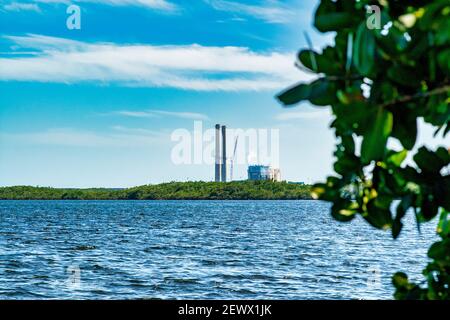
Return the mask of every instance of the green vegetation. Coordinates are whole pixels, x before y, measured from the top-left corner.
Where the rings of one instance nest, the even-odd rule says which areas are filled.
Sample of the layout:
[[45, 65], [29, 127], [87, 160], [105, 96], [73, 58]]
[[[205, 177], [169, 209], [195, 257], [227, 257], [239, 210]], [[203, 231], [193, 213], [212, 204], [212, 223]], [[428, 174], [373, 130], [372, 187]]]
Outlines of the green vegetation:
[[156, 185], [149, 185], [125, 189], [59, 189], [40, 187], [21, 186], [0, 188], [0, 199], [3, 200], [282, 200], [311, 199], [311, 187], [307, 186], [282, 182], [258, 181], [259, 182], [245, 181], [222, 183], [208, 182], [174, 182]]
[[[449, 172], [450, 156], [447, 146], [431, 150], [425, 146], [416, 146], [419, 118], [435, 128], [435, 135], [447, 136], [450, 130], [450, 3], [446, 0], [416, 0], [406, 1], [384, 0], [322, 0], [315, 14], [315, 27], [321, 32], [334, 32], [334, 45], [325, 47], [320, 53], [309, 48], [298, 53], [298, 66], [316, 75], [317, 79], [311, 83], [298, 84], [279, 95], [279, 100], [286, 105], [293, 105], [302, 101], [308, 101], [317, 106], [330, 106], [334, 115], [334, 120], [331, 125], [337, 138], [334, 167], [335, 175], [328, 178], [325, 183], [317, 184], [312, 191], [315, 197], [332, 202], [332, 215], [337, 221], [349, 222], [358, 214], [377, 229], [392, 230], [392, 237], [397, 238], [401, 232], [405, 215], [414, 214], [418, 225], [439, 219], [437, 231], [441, 239], [430, 247], [428, 254], [430, 262], [423, 272], [424, 282], [420, 284], [411, 283], [405, 273], [396, 273], [393, 278], [396, 299], [450, 299], [450, 179]], [[397, 140], [402, 147], [394, 150], [389, 148], [388, 140]], [[405, 160], [409, 154], [416, 164], [406, 164]]]

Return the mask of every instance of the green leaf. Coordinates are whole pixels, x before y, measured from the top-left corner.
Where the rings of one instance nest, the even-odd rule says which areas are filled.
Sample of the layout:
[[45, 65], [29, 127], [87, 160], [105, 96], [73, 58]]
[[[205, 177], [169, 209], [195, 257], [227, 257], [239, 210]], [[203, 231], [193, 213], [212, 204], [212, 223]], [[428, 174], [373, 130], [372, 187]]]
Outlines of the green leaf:
[[350, 12], [344, 11], [338, 11], [337, 3], [330, 0], [322, 0], [316, 12], [315, 17], [314, 26], [321, 32], [336, 31], [353, 26], [355, 18]]
[[318, 79], [311, 84], [311, 92], [309, 97], [309, 101], [314, 105], [319, 106], [327, 106], [332, 104], [337, 101], [335, 83], [331, 81], [324, 79]]
[[365, 101], [365, 99], [362, 92], [360, 88], [356, 88], [352, 87], [351, 88], [347, 88], [347, 90], [338, 90], [336, 94], [337, 97], [342, 104], [347, 105], [356, 103], [360, 103]]
[[420, 72], [417, 68], [413, 68], [405, 66], [396, 65], [396, 66], [390, 68], [387, 72], [389, 79], [397, 84], [407, 87], [411, 87], [416, 88], [420, 87], [421, 82], [422, 78], [421, 77]]
[[443, 51], [439, 53], [437, 57], [439, 65], [440, 66], [442, 71], [446, 73], [447, 76], [450, 76], [450, 49], [446, 49], [448, 50], [443, 50]]
[[443, 135], [443, 137], [447, 137], [446, 136], [450, 131], [450, 122], [447, 122]]
[[434, 185], [433, 192], [436, 198], [437, 205], [445, 209], [450, 211], [450, 175], [447, 175], [446, 177], [433, 179], [434, 181]]
[[319, 71], [315, 69], [317, 63], [317, 59], [319, 55], [318, 53], [311, 50], [301, 50], [298, 54], [298, 59], [301, 63], [303, 66], [312, 71], [317, 72]]
[[392, 164], [397, 167], [399, 167], [403, 162], [406, 158], [407, 154], [407, 150], [403, 150], [398, 152], [392, 151], [390, 151], [387, 158], [387, 163]]
[[314, 199], [318, 199], [326, 201], [333, 201], [338, 198], [338, 192], [332, 188], [325, 184], [318, 184], [314, 185], [311, 192], [312, 196]]
[[280, 102], [287, 106], [293, 105], [303, 101], [308, 100], [313, 104], [319, 106], [326, 106], [331, 104], [337, 100], [335, 92], [335, 87], [334, 83], [327, 80], [323, 78], [321, 78], [309, 84], [302, 83], [287, 90], [278, 95], [277, 98]]
[[372, 73], [375, 63], [376, 48], [375, 37], [372, 31], [367, 28], [365, 22], [362, 22], [357, 30], [353, 56], [354, 60], [354, 65], [361, 75], [369, 77]]
[[373, 160], [381, 160], [384, 155], [387, 142], [389, 136], [392, 131], [393, 122], [393, 118], [392, 113], [382, 108], [379, 108], [376, 117], [368, 129], [367, 133], [364, 136], [361, 148], [361, 158], [364, 163], [369, 163]]
[[368, 104], [364, 102], [354, 102], [347, 105], [345, 104], [333, 104], [333, 112], [336, 116], [336, 125], [342, 128], [344, 132], [346, 131], [355, 133], [359, 135], [363, 134], [367, 131], [368, 125], [371, 122], [375, 115], [374, 112], [377, 110], [370, 108]]
[[287, 106], [293, 105], [308, 99], [311, 93], [311, 85], [302, 83], [300, 84], [295, 86], [283, 92], [277, 96], [277, 99], [282, 103]]
[[342, 144], [345, 149], [345, 153], [353, 155], [355, 152], [355, 143], [352, 135], [343, 135], [342, 137], [341, 135]]
[[430, 248], [428, 252], [428, 256], [433, 259], [436, 260], [440, 260], [444, 261], [448, 259], [450, 263], [450, 241], [446, 240], [443, 241], [437, 242], [433, 244]]
[[393, 284], [397, 289], [400, 288], [404, 288], [408, 286], [408, 278], [406, 274], [402, 272], [398, 272], [394, 274], [393, 279]]
[[391, 227], [393, 222], [391, 213], [389, 208], [380, 207], [376, 205], [376, 200], [371, 200], [367, 205], [367, 215], [364, 216], [364, 219], [376, 228], [381, 229], [387, 229]]
[[340, 199], [339, 200], [335, 200], [331, 210], [332, 217], [336, 220], [342, 222], [348, 222], [352, 221], [355, 217], [357, 212], [357, 204], [351, 201]]
[[442, 209], [441, 215], [440, 217], [438, 226], [437, 231], [440, 236], [444, 238], [444, 237], [448, 237], [450, 234], [450, 212], [444, 209]]
[[420, 209], [420, 215], [425, 221], [429, 221], [433, 219], [438, 213], [439, 207], [434, 196], [430, 194], [425, 193], [423, 196], [422, 203]]
[[448, 0], [439, 0], [431, 3], [427, 6], [424, 8], [426, 8], [425, 12], [422, 17], [419, 21], [419, 26], [424, 30], [426, 30], [430, 28], [438, 18], [440, 13], [443, 12], [443, 8], [448, 7]]
[[393, 239], [397, 239], [400, 234], [401, 231], [403, 226], [402, 220], [406, 214], [407, 210], [412, 206], [412, 199], [413, 199], [411, 195], [407, 195], [405, 196], [404, 196], [399, 204], [396, 209], [396, 216], [393, 223], [392, 229]]
[[334, 167], [335, 172], [344, 176], [350, 173], [357, 173], [361, 170], [360, 167], [360, 162], [359, 162], [357, 157], [353, 155], [349, 155], [347, 154], [341, 157], [335, 162]]
[[[409, 44], [404, 35], [404, 32], [399, 29], [394, 23], [389, 29], [388, 35], [383, 34], [382, 30], [374, 30], [376, 37], [377, 46], [377, 50], [380, 56], [384, 56], [387, 58], [395, 58], [403, 52], [408, 48]], [[387, 20], [392, 22], [393, 19], [388, 16], [384, 17], [385, 15], [385, 11], [383, 11], [382, 15], [382, 20]]]
[[403, 223], [400, 220], [394, 219], [392, 227], [392, 235], [394, 239], [397, 239], [400, 234], [403, 227]]
[[298, 55], [299, 60], [303, 66], [317, 73], [323, 73], [329, 75], [336, 75], [334, 76], [342, 75], [344, 72], [342, 64], [339, 63], [337, 59], [336, 49], [331, 47], [326, 47], [321, 54], [318, 53], [311, 50], [301, 50]]
[[412, 150], [416, 143], [418, 131], [417, 118], [415, 114], [409, 110], [401, 110], [395, 109], [393, 115], [394, 113], [394, 120], [392, 132], [392, 136], [398, 139], [401, 143], [404, 148], [408, 150]]
[[[436, 153], [429, 150], [425, 147], [421, 147], [418, 151], [414, 158], [415, 162], [422, 171], [434, 174], [439, 174], [440, 170], [445, 166], [449, 164], [448, 158], [448, 152], [443, 148], [439, 151], [439, 155]], [[444, 155], [447, 154], [447, 156]]]
[[450, 164], [450, 153], [446, 148], [440, 147], [436, 150], [436, 156], [439, 157], [442, 162], [441, 164], [444, 166], [448, 166], [446, 165]]
[[342, 29], [351, 27], [354, 24], [352, 14], [345, 12], [337, 12], [333, 13], [329, 13], [320, 15], [316, 17], [314, 25], [321, 32], [337, 31]]

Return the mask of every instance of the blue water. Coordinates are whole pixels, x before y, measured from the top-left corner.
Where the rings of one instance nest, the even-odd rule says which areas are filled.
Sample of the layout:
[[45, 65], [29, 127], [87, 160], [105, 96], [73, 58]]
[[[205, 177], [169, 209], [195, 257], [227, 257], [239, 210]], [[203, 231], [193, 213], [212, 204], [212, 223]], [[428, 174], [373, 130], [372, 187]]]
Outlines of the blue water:
[[434, 224], [422, 227], [422, 235], [418, 233], [412, 218], [398, 241], [391, 240], [390, 232], [376, 231], [360, 219], [347, 224], [334, 221], [329, 215], [329, 204], [317, 201], [144, 201], [135, 202], [114, 201], [0, 201], [0, 299], [241, 299], [391, 299], [393, 290], [390, 280], [392, 272], [402, 270], [420, 279], [420, 273], [426, 263], [426, 249], [434, 239]]

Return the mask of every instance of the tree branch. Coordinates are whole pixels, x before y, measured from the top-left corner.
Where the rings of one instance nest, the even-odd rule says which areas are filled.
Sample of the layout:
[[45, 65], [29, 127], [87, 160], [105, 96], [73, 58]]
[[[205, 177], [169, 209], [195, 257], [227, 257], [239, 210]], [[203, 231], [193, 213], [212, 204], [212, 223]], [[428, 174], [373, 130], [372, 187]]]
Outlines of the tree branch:
[[381, 105], [382, 108], [384, 108], [392, 106], [398, 104], [406, 103], [417, 99], [429, 97], [435, 95], [442, 94], [450, 91], [450, 85], [444, 85], [443, 87], [439, 87], [427, 92], [420, 93], [413, 95], [406, 96], [396, 99], [390, 101]]

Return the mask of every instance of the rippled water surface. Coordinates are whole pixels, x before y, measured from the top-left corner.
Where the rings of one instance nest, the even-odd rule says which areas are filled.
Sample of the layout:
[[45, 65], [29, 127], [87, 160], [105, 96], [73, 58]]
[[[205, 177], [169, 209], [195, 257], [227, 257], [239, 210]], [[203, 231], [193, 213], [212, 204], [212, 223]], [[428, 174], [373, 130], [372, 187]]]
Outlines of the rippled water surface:
[[185, 299], [386, 299], [392, 298], [391, 273], [402, 270], [418, 277], [426, 262], [426, 249], [434, 239], [433, 225], [423, 226], [420, 236], [411, 218], [399, 240], [392, 240], [388, 232], [376, 231], [362, 221], [355, 221], [349, 224], [335, 222], [329, 215], [329, 204], [317, 201], [144, 201], [136, 202], [114, 201], [0, 201], [0, 299], [138, 299], [142, 298]]

